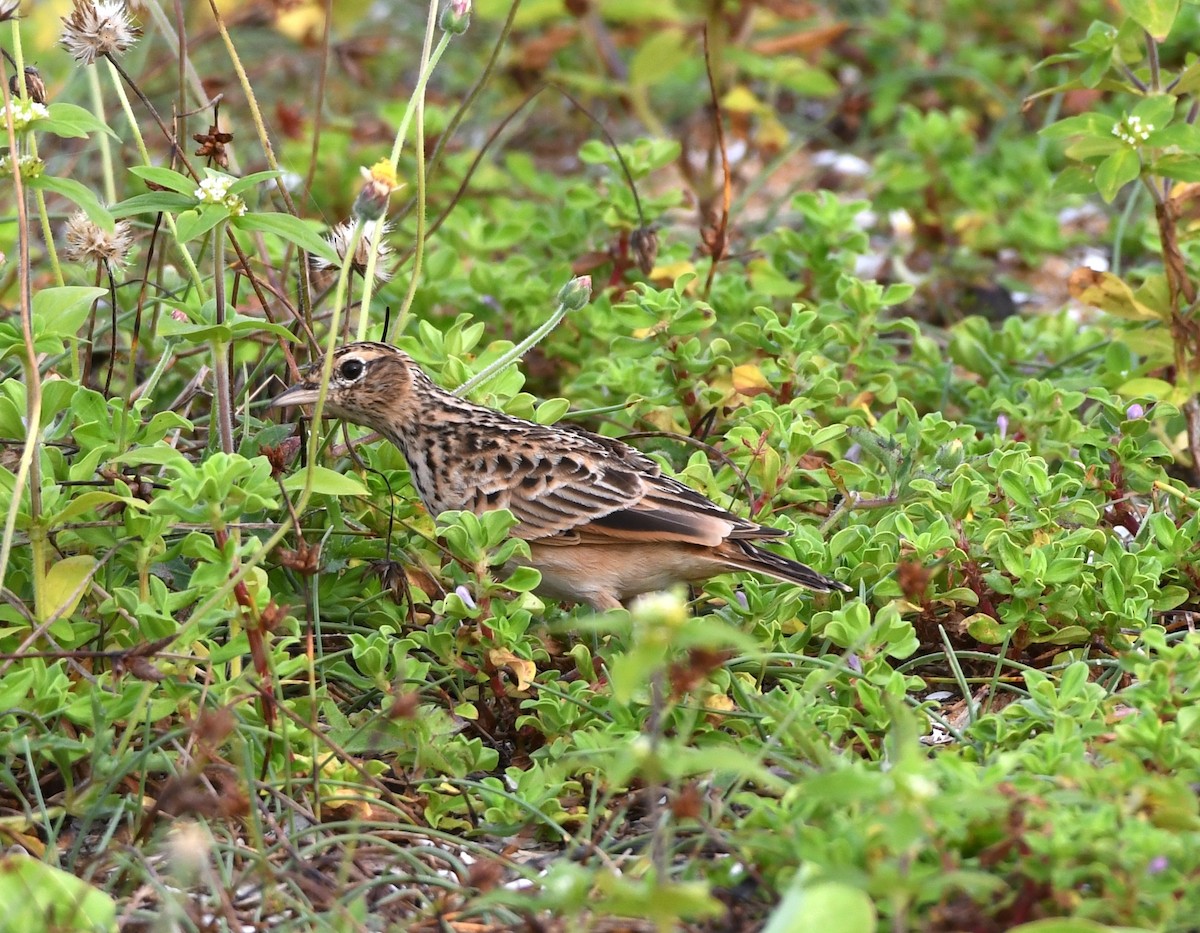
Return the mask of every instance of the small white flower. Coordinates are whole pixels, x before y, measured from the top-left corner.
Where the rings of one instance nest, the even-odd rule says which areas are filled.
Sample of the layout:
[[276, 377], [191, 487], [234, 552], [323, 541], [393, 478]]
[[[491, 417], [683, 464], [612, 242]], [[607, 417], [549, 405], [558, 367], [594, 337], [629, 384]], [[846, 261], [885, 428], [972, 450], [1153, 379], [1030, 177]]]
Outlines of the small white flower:
[[45, 105], [23, 98], [12, 98], [8, 106], [8, 110], [12, 115], [13, 122], [15, 131], [19, 133], [25, 130], [29, 125], [37, 120], [49, 118], [49, 111]]
[[223, 203], [235, 179], [228, 175], [213, 173], [199, 182], [199, 187], [194, 191], [193, 196], [202, 203], [209, 203], [218, 204]]
[[236, 179], [231, 176], [209, 170], [208, 176], [200, 181], [198, 186], [193, 193], [193, 197], [202, 204], [213, 204], [223, 206], [228, 209], [231, 216], [241, 216], [245, 214], [247, 209], [245, 203], [241, 197], [230, 193], [230, 189]]
[[[30, 154], [20, 156], [18, 163], [22, 178], [36, 178], [42, 174], [44, 167], [42, 160]], [[0, 156], [0, 178], [10, 177], [13, 173], [13, 166], [9, 155]]]
[[80, 64], [88, 65], [107, 55], [123, 53], [135, 43], [141, 34], [141, 29], [130, 19], [125, 0], [75, 0], [71, 14], [64, 18], [64, 26], [61, 43]]
[[1146, 142], [1155, 129], [1155, 125], [1150, 123], [1144, 123], [1138, 115], [1128, 115], [1114, 125], [1111, 133], [1129, 146], [1135, 147], [1141, 142]]

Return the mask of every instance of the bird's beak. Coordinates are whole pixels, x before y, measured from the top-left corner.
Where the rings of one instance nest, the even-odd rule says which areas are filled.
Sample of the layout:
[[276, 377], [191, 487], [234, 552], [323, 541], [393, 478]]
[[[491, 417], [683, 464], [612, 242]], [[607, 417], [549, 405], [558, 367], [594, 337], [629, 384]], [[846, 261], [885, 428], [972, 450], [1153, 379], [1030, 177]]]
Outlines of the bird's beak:
[[305, 382], [301, 382], [290, 387], [272, 400], [270, 407], [283, 407], [312, 404], [316, 402], [319, 394], [319, 386]]

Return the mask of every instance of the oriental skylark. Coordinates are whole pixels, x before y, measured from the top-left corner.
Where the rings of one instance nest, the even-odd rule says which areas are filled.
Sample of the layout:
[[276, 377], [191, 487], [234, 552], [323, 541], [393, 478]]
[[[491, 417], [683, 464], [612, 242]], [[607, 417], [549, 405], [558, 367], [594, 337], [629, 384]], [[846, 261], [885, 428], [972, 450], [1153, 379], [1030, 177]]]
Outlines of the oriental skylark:
[[[519, 521], [512, 534], [529, 542], [532, 566], [541, 571], [540, 595], [586, 603], [598, 611], [619, 607], [626, 599], [682, 582], [696, 582], [733, 570], [757, 572], [818, 591], [850, 592], [850, 588], [804, 565], [758, 547], [754, 542], [787, 534], [734, 515], [663, 472], [656, 462], [624, 443], [569, 425], [542, 426], [466, 401], [437, 386], [406, 353], [383, 343], [357, 342], [336, 349], [323, 413], [374, 429], [398, 447], [409, 464], [413, 482], [427, 510], [435, 515], [447, 510], [484, 511], [507, 507]], [[275, 407], [313, 404], [319, 395], [320, 368], [273, 400]]]

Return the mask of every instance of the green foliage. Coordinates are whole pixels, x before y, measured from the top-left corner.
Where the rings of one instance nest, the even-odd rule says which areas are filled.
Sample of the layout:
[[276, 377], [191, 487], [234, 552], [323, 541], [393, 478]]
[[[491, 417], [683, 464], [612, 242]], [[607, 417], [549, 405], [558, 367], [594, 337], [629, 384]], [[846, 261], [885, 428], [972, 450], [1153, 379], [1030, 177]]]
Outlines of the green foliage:
[[[1191, 929], [1199, 912], [1200, 646], [1187, 624], [1200, 599], [1196, 291], [1191, 185], [1200, 179], [1194, 20], [1178, 2], [947, 4], [892, 3], [852, 21], [757, 4], [742, 19], [683, 0], [672, 4], [600, 3], [580, 21], [561, 3], [525, 2], [494, 71], [461, 113], [508, 9], [480, 2], [467, 32], [438, 36], [420, 141], [401, 137], [394, 187], [385, 139], [411, 115], [425, 12], [398, 8], [385, 41], [361, 4], [338, 4], [339, 62], [381, 93], [362, 94], [331, 69], [320, 127], [274, 63], [307, 51], [283, 35], [248, 26], [233, 34], [260, 113], [272, 114], [272, 163], [236, 94], [222, 104], [244, 166], [219, 162], [219, 131], [185, 160], [141, 121], [148, 164], [56, 51], [41, 55], [54, 96], [46, 112], [16, 110], [3, 184], [24, 183], [24, 224], [0, 228], [6, 320], [0, 323], [0, 545], [0, 786], [12, 846], [0, 896], [62, 929], [111, 929], [117, 916], [187, 925], [200, 915], [293, 929], [427, 928], [454, 920], [504, 930], [566, 917], [585, 926], [633, 916], [659, 929]], [[790, 533], [770, 546], [854, 587], [844, 599], [732, 574], [601, 615], [544, 600], [510, 512], [426, 514], [397, 448], [322, 424], [312, 445], [260, 404], [359, 322], [373, 339], [394, 339], [442, 385], [541, 424], [568, 419], [614, 437], [629, 434], [667, 470], [724, 506]], [[1110, 206], [1114, 269], [1072, 274], [1070, 293], [1099, 313], [971, 314], [966, 286], [1039, 290], [1080, 235], [1059, 222], [1086, 194]], [[392, 198], [382, 275], [365, 293], [366, 262], [344, 261], [320, 227], [379, 207], [381, 186]], [[194, 92], [163, 83], [181, 70], [153, 20], [122, 66], [158, 100]], [[51, 249], [43, 233], [74, 208], [130, 251]], [[481, 143], [544, 77], [570, 89], [618, 140], [612, 144], [553, 90], [542, 92], [489, 150]], [[852, 148], [871, 168], [861, 183], [807, 171], [817, 146]], [[698, 37], [705, 32], [725, 140], [696, 118], [714, 99]], [[202, 76], [229, 66], [205, 43], [189, 42]], [[115, 115], [120, 98], [101, 67], [96, 92]], [[189, 40], [213, 25], [198, 7], [185, 24]], [[524, 353], [559, 302], [563, 319]], [[264, 892], [254, 907], [239, 896], [250, 877]]]

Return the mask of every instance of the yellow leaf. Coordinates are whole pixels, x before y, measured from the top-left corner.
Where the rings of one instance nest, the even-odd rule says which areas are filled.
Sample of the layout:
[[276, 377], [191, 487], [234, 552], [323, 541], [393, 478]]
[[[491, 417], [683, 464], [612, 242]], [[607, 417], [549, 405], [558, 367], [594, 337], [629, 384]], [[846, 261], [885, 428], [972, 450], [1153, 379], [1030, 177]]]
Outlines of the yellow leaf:
[[763, 105], [755, 95], [745, 85], [739, 85], [730, 89], [723, 97], [721, 101], [722, 106], [727, 112], [753, 114], [763, 109]]
[[1085, 267], [1079, 267], [1071, 273], [1068, 282], [1070, 294], [1079, 301], [1124, 319], [1138, 321], [1165, 320], [1167, 316], [1136, 300], [1132, 289], [1119, 277], [1107, 272], [1101, 272]]
[[[695, 272], [695, 267], [693, 263], [686, 261], [679, 261], [656, 265], [651, 271], [649, 278], [654, 281], [661, 281], [672, 283], [685, 273]], [[685, 293], [694, 293], [694, 282], [685, 289]]]
[[55, 616], [64, 618], [73, 613], [86, 589], [86, 585], [97, 564], [95, 557], [85, 555], [77, 555], [60, 560], [49, 569], [43, 588], [44, 604], [37, 607], [37, 616], [40, 623]]
[[746, 364], [733, 367], [732, 378], [733, 388], [742, 395], [751, 396], [768, 392], [771, 388], [769, 383], [759, 367], [753, 364]]
[[520, 658], [507, 649], [490, 649], [487, 654], [492, 665], [497, 668], [507, 668], [517, 680], [517, 689], [521, 692], [525, 691], [533, 684], [537, 671], [535, 664], [531, 661]]

